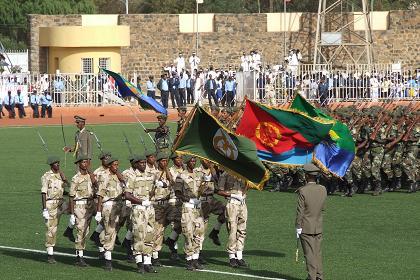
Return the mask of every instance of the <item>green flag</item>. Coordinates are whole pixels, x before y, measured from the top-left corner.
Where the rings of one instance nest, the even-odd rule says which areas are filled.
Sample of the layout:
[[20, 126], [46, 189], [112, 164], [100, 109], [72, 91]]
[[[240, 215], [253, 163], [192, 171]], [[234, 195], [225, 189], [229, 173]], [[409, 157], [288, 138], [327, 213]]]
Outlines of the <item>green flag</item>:
[[191, 155], [208, 160], [223, 167], [224, 169], [233, 174], [248, 181], [251, 188], [261, 189], [269, 176], [268, 172], [258, 157], [255, 143], [251, 140], [245, 137], [239, 136], [229, 131], [220, 124], [215, 118], [210, 115], [201, 107], [197, 107], [188, 126], [177, 141], [174, 148], [178, 153]]

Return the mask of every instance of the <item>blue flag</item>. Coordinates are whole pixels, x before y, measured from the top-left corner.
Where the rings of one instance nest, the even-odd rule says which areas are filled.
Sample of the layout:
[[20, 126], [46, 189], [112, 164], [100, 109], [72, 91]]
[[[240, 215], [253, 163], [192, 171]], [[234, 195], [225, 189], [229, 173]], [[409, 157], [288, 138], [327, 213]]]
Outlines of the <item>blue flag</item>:
[[115, 84], [117, 85], [119, 93], [122, 97], [134, 97], [139, 101], [140, 105], [143, 109], [152, 109], [157, 112], [163, 114], [167, 115], [167, 110], [159, 103], [154, 99], [144, 94], [135, 86], [131, 83], [126, 80], [120, 75], [112, 71], [101, 68], [101, 70], [110, 76], [115, 80]]

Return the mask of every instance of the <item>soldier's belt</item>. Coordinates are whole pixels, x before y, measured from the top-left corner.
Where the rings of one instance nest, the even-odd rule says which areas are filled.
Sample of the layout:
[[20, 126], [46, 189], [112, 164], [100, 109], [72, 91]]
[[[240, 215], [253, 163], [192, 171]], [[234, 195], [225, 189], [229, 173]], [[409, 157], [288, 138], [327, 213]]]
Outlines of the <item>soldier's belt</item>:
[[153, 201], [153, 205], [165, 205], [169, 203], [169, 199], [160, 199], [162, 200]]
[[208, 201], [212, 199], [213, 199], [214, 195], [213, 197], [213, 194], [209, 194], [211, 195], [206, 195], [200, 196], [200, 201]]
[[230, 198], [228, 198], [228, 203], [234, 204], [237, 205], [245, 205], [245, 198], [241, 200]]
[[62, 201], [64, 199], [60, 198], [62, 199], [50, 199], [46, 200], [46, 203], [57, 203]]
[[148, 206], [144, 206], [140, 204], [132, 204], [132, 208], [134, 209], [145, 210], [151, 207], [152, 207], [152, 205]]
[[122, 200], [116, 199], [110, 199], [104, 202], [103, 203], [104, 206], [111, 206], [115, 203], [117, 203], [121, 201]]
[[188, 202], [184, 202], [183, 204], [186, 208], [195, 209], [200, 209], [201, 207], [201, 203], [196, 204]]
[[83, 199], [84, 200], [79, 200], [75, 201], [75, 204], [78, 205], [85, 205], [89, 202], [88, 201]]
[[171, 198], [168, 200], [169, 204], [175, 205], [177, 202], [181, 202], [182, 201], [178, 198]]

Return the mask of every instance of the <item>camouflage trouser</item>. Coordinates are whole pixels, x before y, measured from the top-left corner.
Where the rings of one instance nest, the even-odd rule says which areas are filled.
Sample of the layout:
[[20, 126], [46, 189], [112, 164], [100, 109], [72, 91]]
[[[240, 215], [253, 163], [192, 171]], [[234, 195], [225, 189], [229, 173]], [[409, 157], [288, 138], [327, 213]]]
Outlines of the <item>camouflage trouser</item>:
[[418, 153], [418, 149], [417, 144], [416, 146], [414, 142], [414, 145], [407, 145], [406, 148], [403, 158], [402, 169], [405, 174], [410, 182], [414, 182], [418, 179], [416, 178], [419, 166], [418, 165], [418, 161], [417, 157]]
[[362, 161], [360, 157], [356, 155], [351, 166], [351, 170], [352, 176], [353, 181], [361, 182], [363, 176], [363, 172]]
[[201, 206], [203, 215], [204, 223], [204, 229], [202, 239], [203, 242], [204, 240], [204, 236], [207, 229], [209, 217], [211, 213], [212, 214], [217, 215], [217, 221], [222, 224], [226, 223], [225, 212], [226, 206], [220, 201], [216, 199], [212, 196], [205, 196], [207, 197], [202, 197], [200, 198], [201, 202]]
[[351, 168], [352, 170], [352, 166], [353, 164], [351, 165], [350, 166], [347, 171], [343, 178], [348, 184], [352, 184], [353, 182], [353, 174]]
[[139, 205], [135, 205], [132, 209], [131, 217], [133, 228], [133, 254], [136, 255], [142, 254], [147, 255], [151, 255], [153, 251], [154, 237], [155, 212], [153, 206], [146, 207]]
[[163, 241], [164, 235], [164, 231], [166, 227], [170, 223], [169, 219], [170, 207], [168, 200], [162, 201], [156, 201], [153, 205], [155, 213], [155, 220], [154, 237], [153, 252], [159, 252], [162, 248]]
[[131, 211], [132, 213], [131, 202], [124, 200], [123, 201], [123, 205], [121, 211], [120, 220], [120, 224], [118, 228], [117, 233], [119, 230], [121, 226], [122, 228], [124, 221], [126, 224], [126, 229], [131, 231], [132, 230]]
[[68, 205], [69, 204], [62, 199], [58, 200], [47, 200], [46, 203], [46, 208], [48, 211], [50, 218], [51, 219], [45, 220], [45, 224], [47, 229], [45, 237], [46, 237], [45, 247], [54, 247], [56, 242], [56, 238], [57, 228], [59, 223], [60, 217], [63, 213], [67, 213]]
[[372, 148], [370, 152], [371, 158], [371, 170], [372, 176], [375, 181], [380, 182], [381, 180], [381, 171], [382, 163], [384, 155], [384, 148], [381, 146], [373, 148]]
[[169, 212], [168, 219], [171, 224], [172, 222], [173, 229], [177, 234], [181, 234], [182, 232], [181, 222], [182, 210], [182, 202], [181, 202], [177, 200], [176, 202], [172, 203], [170, 198], [169, 207]]
[[104, 249], [107, 251], [111, 251], [113, 250], [117, 233], [117, 226], [119, 223], [121, 213], [122, 205], [122, 201], [110, 201], [103, 203], [102, 214], [103, 219], [102, 219], [104, 230], [100, 235], [100, 239]]
[[393, 149], [389, 150], [391, 151], [385, 151], [382, 163], [382, 169], [386, 176], [387, 176], [388, 180], [391, 180], [394, 176], [393, 168], [392, 167], [392, 163], [394, 155], [395, 150]]
[[77, 232], [75, 240], [75, 250], [84, 250], [86, 243], [86, 238], [89, 233], [89, 228], [92, 218], [96, 211], [95, 203], [92, 199], [87, 201], [75, 201], [74, 210], [74, 214], [76, 219], [75, 226]]
[[372, 178], [372, 174], [371, 169], [372, 165], [370, 157], [370, 153], [368, 152], [367, 152], [363, 155], [363, 159], [361, 164], [362, 168], [363, 177], [369, 180]]
[[230, 199], [226, 206], [226, 215], [228, 235], [227, 252], [234, 255], [237, 251], [243, 251], [246, 235], [247, 213], [247, 207], [245, 202], [240, 202], [236, 200]]
[[204, 230], [204, 222], [201, 208], [191, 208], [187, 205], [192, 205], [188, 203], [184, 203], [182, 209], [182, 219], [181, 217], [182, 232], [185, 238], [184, 251], [186, 256], [190, 257], [194, 254], [200, 254], [200, 249], [202, 242], [202, 238]]
[[402, 165], [404, 149], [404, 144], [402, 143], [398, 143], [395, 148], [395, 151], [394, 156], [392, 162], [392, 168], [394, 172], [394, 176], [399, 179], [402, 175]]

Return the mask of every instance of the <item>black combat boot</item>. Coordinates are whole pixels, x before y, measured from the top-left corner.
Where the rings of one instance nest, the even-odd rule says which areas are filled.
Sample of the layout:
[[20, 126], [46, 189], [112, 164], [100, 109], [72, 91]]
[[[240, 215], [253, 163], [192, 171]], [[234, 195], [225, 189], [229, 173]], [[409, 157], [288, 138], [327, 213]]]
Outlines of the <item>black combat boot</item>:
[[112, 261], [110, 260], [105, 260], [105, 263], [104, 270], [108, 271], [112, 271], [113, 269], [112, 265]]
[[186, 263], [186, 269], [190, 271], [193, 271], [197, 269], [195, 268], [193, 260], [187, 260]]
[[235, 258], [231, 258], [229, 261], [229, 266], [233, 268], [238, 268], [239, 266], [239, 264], [238, 264], [236, 259]]
[[381, 182], [379, 181], [375, 181], [373, 182], [374, 188], [372, 195], [374, 196], [377, 196], [381, 194], [382, 194]]
[[73, 229], [72, 229], [69, 227], [68, 226], [63, 234], [63, 236], [68, 238], [71, 242], [75, 242], [75, 238], [73, 233]]
[[152, 265], [156, 267], [162, 267], [162, 265], [159, 259], [159, 258], [154, 259], [153, 257], [152, 260]]
[[364, 193], [370, 191], [371, 189], [371, 183], [370, 179], [366, 179], [366, 181], [364, 185], [363, 191]]
[[142, 274], [146, 273], [145, 272], [143, 264], [140, 262], [136, 264], [137, 266], [137, 273]]
[[56, 262], [56, 261], [53, 255], [48, 255], [47, 262], [50, 264], [55, 264]]
[[203, 258], [201, 254], [200, 254], [198, 259], [198, 263], [202, 265], [206, 265], [207, 263], [207, 261]]
[[221, 244], [218, 234], [219, 234], [219, 231], [214, 229], [210, 232], [209, 236], [212, 240], [215, 245], [220, 246]]
[[411, 182], [408, 190], [408, 193], [415, 193], [417, 190], [416, 182]]
[[236, 260], [237, 264], [241, 267], [249, 267], [249, 265], [244, 261], [246, 260], [242, 259], [240, 260]]
[[157, 270], [155, 270], [154, 266], [150, 264], [145, 265], [147, 264], [143, 265], [144, 269], [145, 272], [148, 273], [157, 273]]
[[393, 179], [395, 179], [395, 190], [397, 190], [401, 189], [402, 184], [401, 183], [401, 177], [397, 177]]
[[201, 263], [200, 263], [198, 259], [193, 259], [192, 261], [193, 265], [195, 268], [196, 269], [203, 269], [203, 267]]
[[77, 256], [76, 259], [75, 265], [79, 267], [86, 267], [88, 266], [86, 262], [85, 262], [83, 257]]

